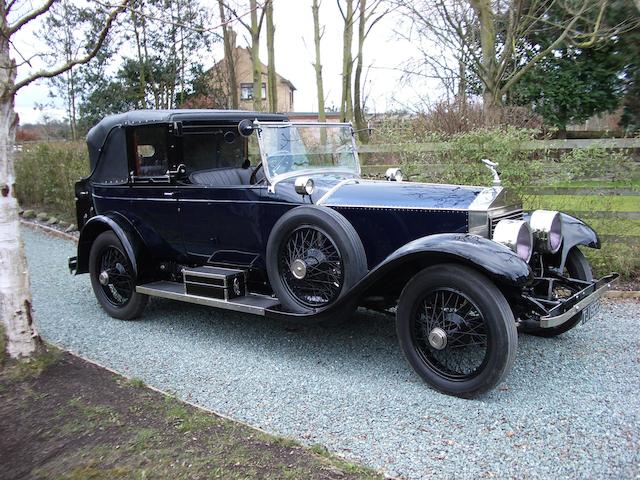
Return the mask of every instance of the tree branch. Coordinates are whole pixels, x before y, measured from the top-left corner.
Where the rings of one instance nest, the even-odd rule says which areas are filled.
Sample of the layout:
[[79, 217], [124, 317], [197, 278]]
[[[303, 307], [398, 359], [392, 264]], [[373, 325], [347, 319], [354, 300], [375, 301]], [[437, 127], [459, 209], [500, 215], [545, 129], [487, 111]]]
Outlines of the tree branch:
[[95, 57], [101, 48], [113, 23], [119, 14], [125, 10], [130, 0], [123, 0], [122, 3], [109, 14], [93, 48], [82, 57], [70, 61], [58, 67], [51, 70], [40, 70], [30, 75], [21, 81], [16, 83], [13, 88], [13, 93], [37, 80], [44, 78], [52, 78], [65, 72], [78, 65], [86, 64]]
[[7, 36], [10, 36], [14, 34], [21, 28], [28, 23], [43, 14], [46, 13], [57, 0], [48, 0], [41, 7], [30, 12], [18, 20], [12, 25], [11, 24], [8, 28]]
[[500, 89], [501, 92], [508, 92], [511, 87], [526, 73], [543, 58], [558, 47], [565, 39], [579, 18], [577, 14], [566, 27], [560, 36], [545, 49], [541, 51], [533, 57], [526, 64], [522, 66], [520, 70], [511, 77]]

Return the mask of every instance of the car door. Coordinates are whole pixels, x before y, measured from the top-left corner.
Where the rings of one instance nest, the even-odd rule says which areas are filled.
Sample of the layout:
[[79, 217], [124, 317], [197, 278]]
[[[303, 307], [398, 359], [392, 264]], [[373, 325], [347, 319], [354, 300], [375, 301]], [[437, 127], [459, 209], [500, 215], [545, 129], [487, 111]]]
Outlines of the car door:
[[187, 171], [184, 185], [179, 188], [179, 222], [186, 254], [193, 261], [199, 263], [213, 263], [241, 267], [253, 265], [262, 253], [266, 239], [262, 239], [260, 225], [260, 201], [267, 186], [250, 184], [250, 177], [258, 161], [250, 155], [248, 141], [237, 133], [237, 125], [214, 125], [191, 127], [186, 123], [182, 129], [181, 143], [182, 161]]
[[184, 248], [178, 222], [178, 187], [173, 179], [168, 173], [171, 163], [170, 152], [173, 139], [167, 124], [137, 126], [130, 129], [128, 140], [130, 155], [133, 159], [131, 180], [127, 190], [130, 203], [129, 211], [132, 221], [147, 243], [150, 251], [156, 256], [173, 259], [184, 252]]

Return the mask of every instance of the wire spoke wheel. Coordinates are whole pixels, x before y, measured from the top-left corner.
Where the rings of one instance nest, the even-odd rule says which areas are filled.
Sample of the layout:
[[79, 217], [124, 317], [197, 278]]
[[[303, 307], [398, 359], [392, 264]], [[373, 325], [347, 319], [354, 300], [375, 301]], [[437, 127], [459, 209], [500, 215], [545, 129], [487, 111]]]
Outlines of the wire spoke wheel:
[[124, 253], [118, 248], [114, 246], [108, 246], [100, 252], [98, 259], [99, 282], [106, 298], [112, 305], [119, 307], [126, 305], [131, 298], [134, 291], [134, 281], [130, 266]]
[[343, 287], [344, 274], [342, 258], [336, 245], [326, 233], [317, 227], [307, 226], [301, 226], [291, 232], [288, 238], [282, 245], [279, 256], [279, 270], [286, 288], [301, 304], [314, 308], [326, 305], [338, 298]]
[[485, 367], [489, 353], [488, 330], [483, 316], [479, 308], [462, 292], [447, 287], [429, 292], [416, 306], [411, 333], [414, 346], [424, 362], [439, 375], [453, 381], [465, 380], [473, 377]]

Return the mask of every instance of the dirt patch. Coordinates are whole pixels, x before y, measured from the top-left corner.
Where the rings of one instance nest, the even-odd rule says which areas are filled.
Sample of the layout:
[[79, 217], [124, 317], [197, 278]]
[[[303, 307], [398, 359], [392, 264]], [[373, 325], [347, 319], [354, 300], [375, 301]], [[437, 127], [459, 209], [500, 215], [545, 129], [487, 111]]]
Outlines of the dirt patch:
[[0, 374], [0, 479], [37, 478], [86, 479], [146, 478], [183, 478], [350, 479], [382, 479], [381, 474], [331, 456], [322, 448], [306, 448], [289, 439], [271, 436], [201, 410], [149, 389], [140, 381], [129, 381], [69, 354], [49, 356], [47, 362], [32, 368], [7, 364]]

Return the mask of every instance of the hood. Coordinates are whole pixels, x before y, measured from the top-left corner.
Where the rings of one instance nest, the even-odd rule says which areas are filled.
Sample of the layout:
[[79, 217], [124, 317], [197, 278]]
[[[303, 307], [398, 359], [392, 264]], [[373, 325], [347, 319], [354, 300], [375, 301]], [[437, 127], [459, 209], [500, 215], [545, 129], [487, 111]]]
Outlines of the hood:
[[446, 209], [450, 210], [487, 209], [501, 192], [502, 188], [488, 188], [476, 186], [463, 186], [409, 182], [354, 180], [344, 181], [328, 190], [318, 202], [327, 206], [414, 209]]

